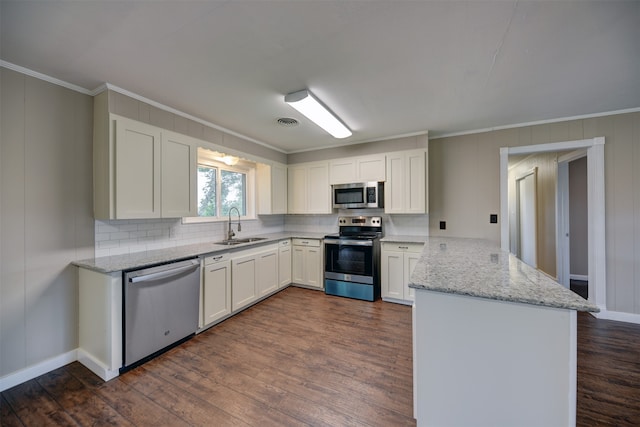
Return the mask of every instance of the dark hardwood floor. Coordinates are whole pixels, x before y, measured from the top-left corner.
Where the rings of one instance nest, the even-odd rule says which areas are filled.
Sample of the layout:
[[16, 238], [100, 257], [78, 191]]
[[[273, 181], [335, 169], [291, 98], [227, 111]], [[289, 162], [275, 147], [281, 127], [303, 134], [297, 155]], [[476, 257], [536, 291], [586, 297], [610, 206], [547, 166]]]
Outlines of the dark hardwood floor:
[[[288, 426], [292, 425], [335, 426], [390, 426], [415, 425], [412, 412], [411, 307], [380, 302], [373, 303], [327, 296], [317, 291], [291, 287], [201, 334], [155, 359], [106, 383], [76, 362], [5, 391], [0, 396], [0, 422], [1, 426], [82, 425], [209, 425]], [[578, 399], [577, 422], [579, 426], [640, 425], [640, 326], [596, 319], [587, 314], [578, 313]]]

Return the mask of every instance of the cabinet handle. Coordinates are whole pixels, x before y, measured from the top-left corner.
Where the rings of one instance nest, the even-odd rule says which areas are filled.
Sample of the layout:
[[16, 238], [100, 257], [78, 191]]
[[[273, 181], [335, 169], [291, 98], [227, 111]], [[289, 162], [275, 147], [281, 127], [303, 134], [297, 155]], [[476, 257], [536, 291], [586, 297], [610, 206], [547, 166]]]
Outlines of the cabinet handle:
[[408, 249], [408, 246], [399, 246], [399, 249]]
[[309, 241], [303, 241], [300, 243], [305, 244], [309, 244]]
[[223, 256], [221, 255], [219, 256], [214, 256], [213, 259], [215, 261], [217, 261], [223, 258]]

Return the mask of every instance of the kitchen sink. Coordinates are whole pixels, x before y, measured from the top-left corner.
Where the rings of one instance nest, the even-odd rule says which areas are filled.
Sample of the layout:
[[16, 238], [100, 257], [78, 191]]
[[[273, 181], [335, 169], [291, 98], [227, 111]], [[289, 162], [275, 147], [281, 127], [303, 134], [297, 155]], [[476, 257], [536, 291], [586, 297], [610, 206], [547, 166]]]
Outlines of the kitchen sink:
[[263, 237], [251, 237], [253, 238], [231, 239], [225, 240], [217, 242], [215, 242], [215, 244], [222, 245], [226, 245], [230, 246], [239, 244], [256, 242], [261, 241], [267, 239]]

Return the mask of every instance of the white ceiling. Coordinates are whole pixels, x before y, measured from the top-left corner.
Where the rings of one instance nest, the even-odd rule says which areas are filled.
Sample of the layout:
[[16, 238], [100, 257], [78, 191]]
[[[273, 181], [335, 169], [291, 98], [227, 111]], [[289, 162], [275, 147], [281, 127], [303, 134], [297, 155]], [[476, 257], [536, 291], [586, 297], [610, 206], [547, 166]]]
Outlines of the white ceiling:
[[[260, 141], [287, 153], [429, 131], [430, 136], [640, 107], [640, 1], [351, 1], [347, 0], [249, 1], [119, 1], [1, 0], [1, 60], [92, 90], [105, 82]], [[344, 140], [333, 139], [283, 102], [283, 95], [306, 87], [342, 118], [355, 134]], [[302, 123], [294, 128], [283, 128], [275, 122], [278, 117], [295, 117]]]

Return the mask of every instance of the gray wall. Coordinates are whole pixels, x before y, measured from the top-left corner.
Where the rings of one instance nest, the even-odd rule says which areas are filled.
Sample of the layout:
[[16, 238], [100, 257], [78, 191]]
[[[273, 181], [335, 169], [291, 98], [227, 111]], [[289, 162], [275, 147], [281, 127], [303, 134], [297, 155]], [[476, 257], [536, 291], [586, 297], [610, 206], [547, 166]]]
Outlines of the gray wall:
[[0, 377], [76, 349], [78, 324], [78, 289], [76, 268], [69, 264], [72, 260], [92, 257], [94, 242], [94, 221], [92, 217], [92, 97], [0, 67], [1, 91], [0, 206]]
[[[607, 309], [615, 311], [640, 314], [640, 258], [640, 112], [524, 127], [429, 140], [430, 236], [444, 235], [486, 238], [500, 244], [500, 224], [489, 224], [489, 213], [499, 213], [499, 148], [583, 139], [605, 136], [605, 152]], [[447, 220], [447, 230], [441, 231], [438, 227], [439, 220]]]
[[195, 121], [148, 104], [115, 91], [108, 90], [108, 106], [109, 112], [183, 134], [236, 150], [265, 159], [274, 161], [283, 164], [287, 164], [287, 158], [285, 154], [256, 143], [205, 125]]
[[569, 205], [570, 227], [570, 274], [588, 276], [588, 222], [587, 199], [587, 157], [582, 158], [569, 162]]

